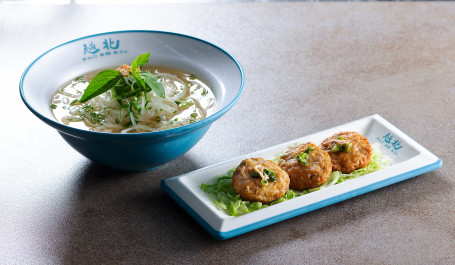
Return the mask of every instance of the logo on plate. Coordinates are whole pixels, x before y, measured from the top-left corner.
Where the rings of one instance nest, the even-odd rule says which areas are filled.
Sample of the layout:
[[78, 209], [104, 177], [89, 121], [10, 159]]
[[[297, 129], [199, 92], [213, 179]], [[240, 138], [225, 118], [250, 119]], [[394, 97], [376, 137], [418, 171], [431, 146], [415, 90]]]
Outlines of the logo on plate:
[[376, 137], [376, 141], [377, 140], [393, 153], [393, 154], [398, 155], [398, 150], [402, 148], [403, 147], [400, 140], [396, 137], [390, 133], [387, 133], [387, 134], [381, 137]]
[[105, 38], [102, 42], [98, 43], [91, 41], [83, 44], [83, 48], [84, 56], [82, 59], [84, 61], [89, 61], [95, 59], [99, 57], [110, 56], [121, 54], [128, 53], [128, 51], [120, 48], [120, 40], [111, 38]]

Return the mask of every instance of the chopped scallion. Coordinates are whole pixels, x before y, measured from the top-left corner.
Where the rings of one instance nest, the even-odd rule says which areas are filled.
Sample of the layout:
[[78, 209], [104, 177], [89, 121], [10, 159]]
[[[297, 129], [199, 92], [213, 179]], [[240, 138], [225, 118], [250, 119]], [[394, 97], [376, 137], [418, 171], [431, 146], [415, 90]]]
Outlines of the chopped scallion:
[[337, 144], [331, 148], [331, 151], [336, 152], [349, 152], [351, 151], [352, 143], [349, 143], [345, 144]]
[[261, 177], [259, 173], [255, 171], [254, 170], [251, 174], [251, 177], [256, 178], [260, 178]]
[[300, 154], [296, 155], [296, 159], [300, 162], [305, 165], [306, 165], [310, 164], [308, 162], [309, 153], [314, 150], [313, 148], [309, 147], [308, 147], [306, 151], [305, 151]]

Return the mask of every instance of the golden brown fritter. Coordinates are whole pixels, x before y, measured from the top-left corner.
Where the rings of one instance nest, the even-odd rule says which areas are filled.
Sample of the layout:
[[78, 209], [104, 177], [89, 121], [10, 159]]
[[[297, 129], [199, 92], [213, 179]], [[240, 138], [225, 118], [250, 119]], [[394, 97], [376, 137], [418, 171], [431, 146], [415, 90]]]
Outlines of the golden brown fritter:
[[304, 143], [296, 146], [285, 152], [285, 153], [280, 159], [278, 164], [283, 170], [287, 172], [290, 178], [290, 188], [300, 190], [318, 187], [326, 182], [330, 176], [332, 169], [331, 159], [327, 152], [312, 143]]
[[283, 196], [289, 188], [289, 182], [290, 182], [288, 174], [284, 171], [274, 162], [270, 160], [265, 160], [262, 158], [252, 158], [243, 160], [234, 172], [232, 179], [232, 184], [235, 190], [244, 200], [253, 201], [258, 201], [264, 203], [269, 203]]
[[372, 148], [367, 139], [367, 138], [356, 132], [339, 132], [321, 142], [321, 148], [327, 151], [331, 158], [333, 171], [340, 171], [343, 173], [350, 173], [357, 169], [367, 166], [371, 160]]

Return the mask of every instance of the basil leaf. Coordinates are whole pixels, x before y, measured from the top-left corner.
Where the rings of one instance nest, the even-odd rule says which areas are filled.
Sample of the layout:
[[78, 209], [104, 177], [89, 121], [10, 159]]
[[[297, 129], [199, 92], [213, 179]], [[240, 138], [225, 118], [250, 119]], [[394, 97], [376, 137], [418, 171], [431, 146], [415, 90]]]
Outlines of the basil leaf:
[[146, 54], [142, 54], [135, 58], [131, 65], [131, 69], [133, 76], [135, 75], [137, 71], [136, 71], [138, 67], [141, 67], [147, 63], [149, 59], [150, 55], [150, 53], [144, 53]]
[[163, 98], [165, 98], [165, 91], [163, 85], [159, 82], [158, 81], [153, 74], [149, 73], [143, 73], [139, 75], [151, 89], [159, 96]]
[[123, 75], [119, 71], [111, 69], [107, 69], [98, 73], [92, 80], [87, 87], [84, 92], [79, 102], [83, 103], [107, 91], [113, 87]]
[[140, 55], [134, 59], [131, 65], [131, 69], [132, 75], [139, 84], [145, 89], [146, 87], [146, 85], [143, 79], [139, 76], [140, 71], [141, 70], [137, 71], [137, 68], [142, 66], [146, 64], [148, 62], [150, 55], [150, 53], [146, 53]]
[[135, 72], [137, 73], [133, 74], [133, 76], [137, 83], [139, 83], [142, 88], [143, 89], [145, 90], [146, 89], [146, 85], [144, 81], [141, 77], [139, 73]]

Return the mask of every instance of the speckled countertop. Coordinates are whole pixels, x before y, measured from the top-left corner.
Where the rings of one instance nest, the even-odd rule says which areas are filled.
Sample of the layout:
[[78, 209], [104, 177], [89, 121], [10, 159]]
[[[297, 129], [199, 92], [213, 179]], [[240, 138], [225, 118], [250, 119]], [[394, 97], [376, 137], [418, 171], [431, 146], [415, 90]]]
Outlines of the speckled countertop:
[[[453, 264], [455, 260], [455, 156], [455, 3], [413, 2], [378, 2], [374, 3], [254, 3], [160, 4], [123, 6], [0, 4], [0, 74], [1, 78], [0, 183], [0, 264], [173, 264], [236, 263], [259, 264]], [[246, 81], [244, 93], [234, 108], [212, 126], [207, 135], [184, 156], [154, 171], [134, 174], [117, 172], [92, 163], [69, 147], [56, 132], [32, 115], [20, 100], [18, 89], [20, 76], [28, 64], [43, 52], [65, 41], [94, 33], [128, 29], [147, 29], [171, 31], [199, 37], [222, 47], [238, 59], [245, 71]], [[216, 241], [195, 221], [160, 189], [161, 180], [223, 161], [370, 115], [378, 113], [443, 160], [443, 168], [225, 241]]]

